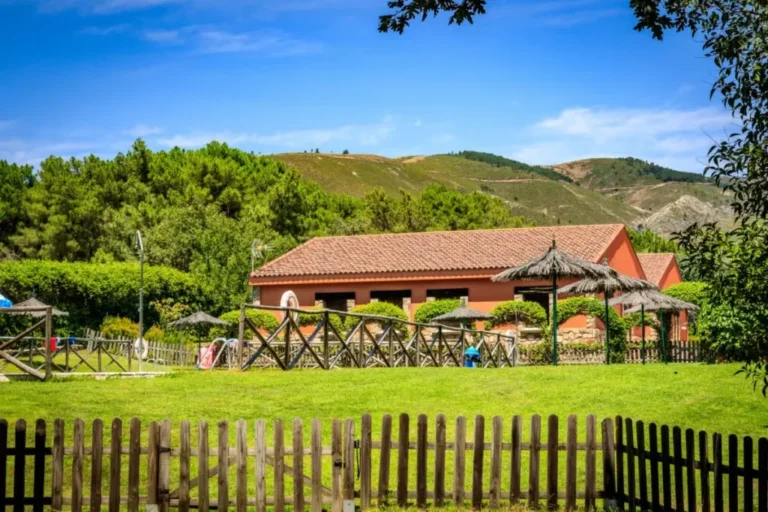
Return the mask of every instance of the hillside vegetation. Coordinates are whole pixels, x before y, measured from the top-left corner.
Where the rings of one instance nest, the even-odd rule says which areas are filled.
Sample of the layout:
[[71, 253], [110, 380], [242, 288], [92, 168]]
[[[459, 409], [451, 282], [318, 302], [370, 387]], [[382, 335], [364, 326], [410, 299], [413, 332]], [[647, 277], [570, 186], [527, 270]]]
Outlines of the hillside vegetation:
[[702, 175], [673, 170], [653, 163], [630, 157], [624, 158], [599, 158], [576, 161], [552, 166], [555, 170], [572, 178], [588, 188], [597, 189], [638, 186], [670, 182], [699, 183], [710, 183], [709, 179]]

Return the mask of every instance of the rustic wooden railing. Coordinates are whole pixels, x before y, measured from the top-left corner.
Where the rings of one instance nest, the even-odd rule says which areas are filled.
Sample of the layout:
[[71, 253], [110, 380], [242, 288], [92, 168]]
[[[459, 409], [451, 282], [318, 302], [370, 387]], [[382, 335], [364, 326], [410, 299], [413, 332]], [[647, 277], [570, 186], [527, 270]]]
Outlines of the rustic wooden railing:
[[84, 509], [138, 512], [140, 506], [157, 505], [160, 511], [228, 509], [283, 512], [288, 505], [298, 512], [319, 512], [328, 504], [332, 512], [394, 506], [441, 507], [447, 504], [495, 509], [520, 502], [535, 507], [593, 510], [600, 506], [607, 510], [700, 511], [768, 511], [768, 440], [730, 435], [723, 447], [723, 435], [648, 424], [637, 422], [619, 417], [599, 421], [590, 414], [582, 430], [573, 414], [563, 422], [555, 415], [547, 417], [544, 437], [541, 416], [533, 415], [525, 428], [522, 416], [514, 416], [506, 427], [501, 416], [490, 420], [490, 433], [484, 416], [476, 416], [471, 432], [464, 417], [456, 417], [451, 433], [444, 414], [431, 421], [422, 413], [413, 423], [408, 415], [384, 415], [375, 436], [372, 416], [365, 414], [358, 431], [354, 420], [312, 421], [306, 433], [301, 419], [292, 420], [288, 443], [282, 419], [269, 427], [263, 419], [250, 424], [239, 419], [231, 430], [229, 422], [219, 421], [215, 435], [204, 420], [193, 429], [189, 421], [182, 421], [173, 436], [171, 423], [113, 420], [105, 437], [103, 420], [94, 420], [88, 429], [81, 419], [68, 426], [61, 420], [54, 421], [52, 440], [45, 421], [37, 420], [29, 447], [26, 421], [18, 420], [10, 433], [8, 423], [0, 419], [0, 508], [21, 512], [29, 505], [34, 512]]
[[[286, 371], [295, 368], [318, 368], [327, 370], [340, 367], [385, 367], [464, 366], [465, 352], [470, 343], [481, 353], [482, 367], [516, 366], [515, 338], [498, 332], [476, 330], [433, 324], [423, 324], [395, 318], [330, 310], [306, 310], [244, 304], [241, 308], [238, 341], [238, 358], [241, 369], [255, 367], [276, 367]], [[283, 319], [275, 330], [264, 334], [246, 315], [246, 310], [250, 308], [282, 313]], [[304, 329], [309, 333], [305, 335], [300, 326], [302, 316], [317, 319]], [[252, 340], [245, 340], [246, 327], [254, 335]]]

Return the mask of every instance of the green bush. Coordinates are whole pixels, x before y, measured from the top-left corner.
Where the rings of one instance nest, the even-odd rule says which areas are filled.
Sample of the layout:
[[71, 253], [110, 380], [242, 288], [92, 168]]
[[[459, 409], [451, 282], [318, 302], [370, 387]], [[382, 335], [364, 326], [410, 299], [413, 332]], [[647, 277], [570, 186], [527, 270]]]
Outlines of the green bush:
[[[251, 320], [258, 329], [271, 332], [277, 329], [279, 323], [276, 317], [268, 311], [248, 308], [245, 311], [247, 318]], [[227, 337], [233, 337], [237, 335], [240, 316], [240, 310], [233, 310], [221, 315], [219, 319], [230, 323], [230, 327], [215, 327], [210, 330], [210, 338]], [[246, 327], [245, 334], [250, 337], [254, 335], [251, 329]]]
[[144, 339], [148, 341], [155, 342], [165, 342], [165, 333], [159, 326], [153, 326], [149, 329], [148, 329], [144, 335]]
[[690, 282], [682, 282], [663, 290], [663, 293], [677, 299], [691, 303], [701, 308], [707, 300], [708, 296], [708, 286], [705, 282], [692, 281]]
[[[308, 310], [317, 310], [318, 314], [308, 313], [300, 313], [299, 316], [298, 323], [300, 327], [315, 326], [322, 320], [323, 315], [319, 312], [323, 311], [323, 308], [317, 307], [312, 307]], [[338, 314], [329, 314], [329, 321], [339, 334], [344, 334], [344, 323]]]
[[[136, 322], [138, 317], [139, 265], [134, 263], [118, 263], [100, 264], [26, 260], [0, 262], [0, 290], [16, 303], [33, 296], [44, 302], [69, 313], [69, 317], [53, 319], [55, 329], [65, 321], [71, 328], [71, 334], [81, 334], [87, 328], [98, 328], [105, 317], [127, 317]], [[215, 305], [206, 296], [195, 280], [188, 274], [166, 267], [144, 266], [144, 297], [146, 325], [154, 325], [161, 320], [155, 308], [147, 307], [151, 302], [169, 298], [178, 303], [191, 305], [194, 309], [215, 310]]]
[[518, 321], [524, 324], [541, 328], [545, 333], [547, 330], [547, 314], [544, 308], [538, 303], [527, 301], [508, 301], [497, 304], [490, 313], [494, 318], [486, 323], [486, 328], [492, 328], [501, 325], [518, 323]]
[[[408, 321], [408, 315], [403, 309], [386, 302], [373, 302], [368, 304], [356, 306], [349, 311], [352, 313], [380, 316], [393, 318], [405, 321]], [[344, 322], [344, 326], [347, 331], [355, 326], [358, 320], [356, 317], [350, 316], [345, 318]], [[401, 333], [406, 332], [405, 324], [398, 323], [394, 327]]]
[[[560, 325], [569, 319], [575, 316], [584, 314], [601, 319], [605, 325], [606, 321], [605, 316], [605, 305], [603, 301], [594, 298], [584, 297], [572, 297], [558, 302], [558, 325]], [[609, 308], [610, 358], [611, 362], [624, 362], [626, 346], [626, 327], [624, 321], [613, 308]]]
[[430, 302], [426, 302], [420, 305], [416, 310], [414, 314], [414, 320], [418, 323], [431, 323], [433, 318], [452, 311], [461, 306], [461, 299], [441, 299]]
[[132, 321], [128, 318], [122, 317], [106, 317], [101, 325], [100, 330], [103, 336], [108, 339], [113, 339], [121, 337], [137, 338], [139, 333], [139, 327], [138, 323]]
[[526, 357], [528, 364], [535, 365], [547, 365], [552, 364], [552, 343], [545, 339], [543, 342], [527, 345], [518, 345], [518, 350], [521, 356]]

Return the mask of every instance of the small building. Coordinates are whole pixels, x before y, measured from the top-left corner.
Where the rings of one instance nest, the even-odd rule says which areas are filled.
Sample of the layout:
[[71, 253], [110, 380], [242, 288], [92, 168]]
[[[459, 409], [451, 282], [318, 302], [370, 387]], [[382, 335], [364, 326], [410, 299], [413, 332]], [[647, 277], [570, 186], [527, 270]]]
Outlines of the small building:
[[[683, 281], [682, 273], [674, 253], [651, 253], [647, 254], [638, 254], [639, 259], [647, 280], [658, 286], [662, 291], [670, 287]], [[681, 312], [671, 316], [671, 334], [673, 339], [678, 339], [684, 341], [688, 340], [688, 312]]]
[[[609, 224], [480, 230], [368, 235], [315, 238], [264, 265], [250, 275], [254, 303], [278, 306], [284, 292], [290, 290], [295, 293], [301, 307], [319, 306], [336, 310], [348, 310], [356, 305], [385, 300], [403, 308], [412, 318], [416, 308], [424, 302], [445, 298], [464, 298], [472, 308], [488, 313], [498, 303], [514, 299], [538, 302], [549, 312], [551, 296], [551, 282], [522, 281], [497, 283], [491, 281], [491, 277], [508, 268], [520, 265], [546, 252], [555, 239], [558, 247], [575, 256], [597, 263], [606, 262], [622, 274], [642, 279], [647, 276], [622, 224]], [[570, 320], [560, 328], [587, 328], [587, 319], [577, 317]], [[569, 284], [564, 279], [559, 285]]]

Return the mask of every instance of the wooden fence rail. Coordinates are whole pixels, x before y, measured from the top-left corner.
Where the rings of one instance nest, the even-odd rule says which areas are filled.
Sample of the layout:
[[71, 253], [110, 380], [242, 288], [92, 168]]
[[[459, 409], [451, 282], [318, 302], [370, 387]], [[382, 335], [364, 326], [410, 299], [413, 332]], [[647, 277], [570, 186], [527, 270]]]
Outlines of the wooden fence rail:
[[526, 504], [532, 508], [544, 506], [551, 510], [603, 509], [670, 511], [741, 511], [768, 510], [768, 440], [728, 436], [724, 447], [722, 435], [648, 424], [621, 418], [597, 420], [593, 414], [582, 425], [574, 414], [561, 422], [559, 416], [533, 416], [527, 421], [515, 415], [506, 426], [503, 418], [476, 416], [470, 432], [465, 417], [457, 417], [451, 426], [443, 414], [434, 418], [384, 415], [374, 437], [374, 419], [366, 413], [358, 424], [353, 420], [313, 421], [306, 427], [300, 418], [286, 425], [281, 419], [268, 426], [265, 420], [220, 422], [210, 434], [208, 422], [180, 422], [173, 430], [169, 420], [142, 425], [137, 418], [124, 425], [120, 418], [107, 425], [97, 418], [89, 427], [80, 419], [67, 426], [61, 419], [54, 422], [52, 437], [44, 420], [37, 420], [29, 447], [26, 421], [20, 419], [12, 426], [0, 419], [0, 510], [51, 510], [136, 512], [145, 505], [157, 505], [161, 512], [228, 509], [284, 512], [287, 505], [297, 512], [319, 512], [329, 505], [332, 512], [393, 506], [440, 507], [450, 503], [460, 507], [497, 509], [508, 504]]

